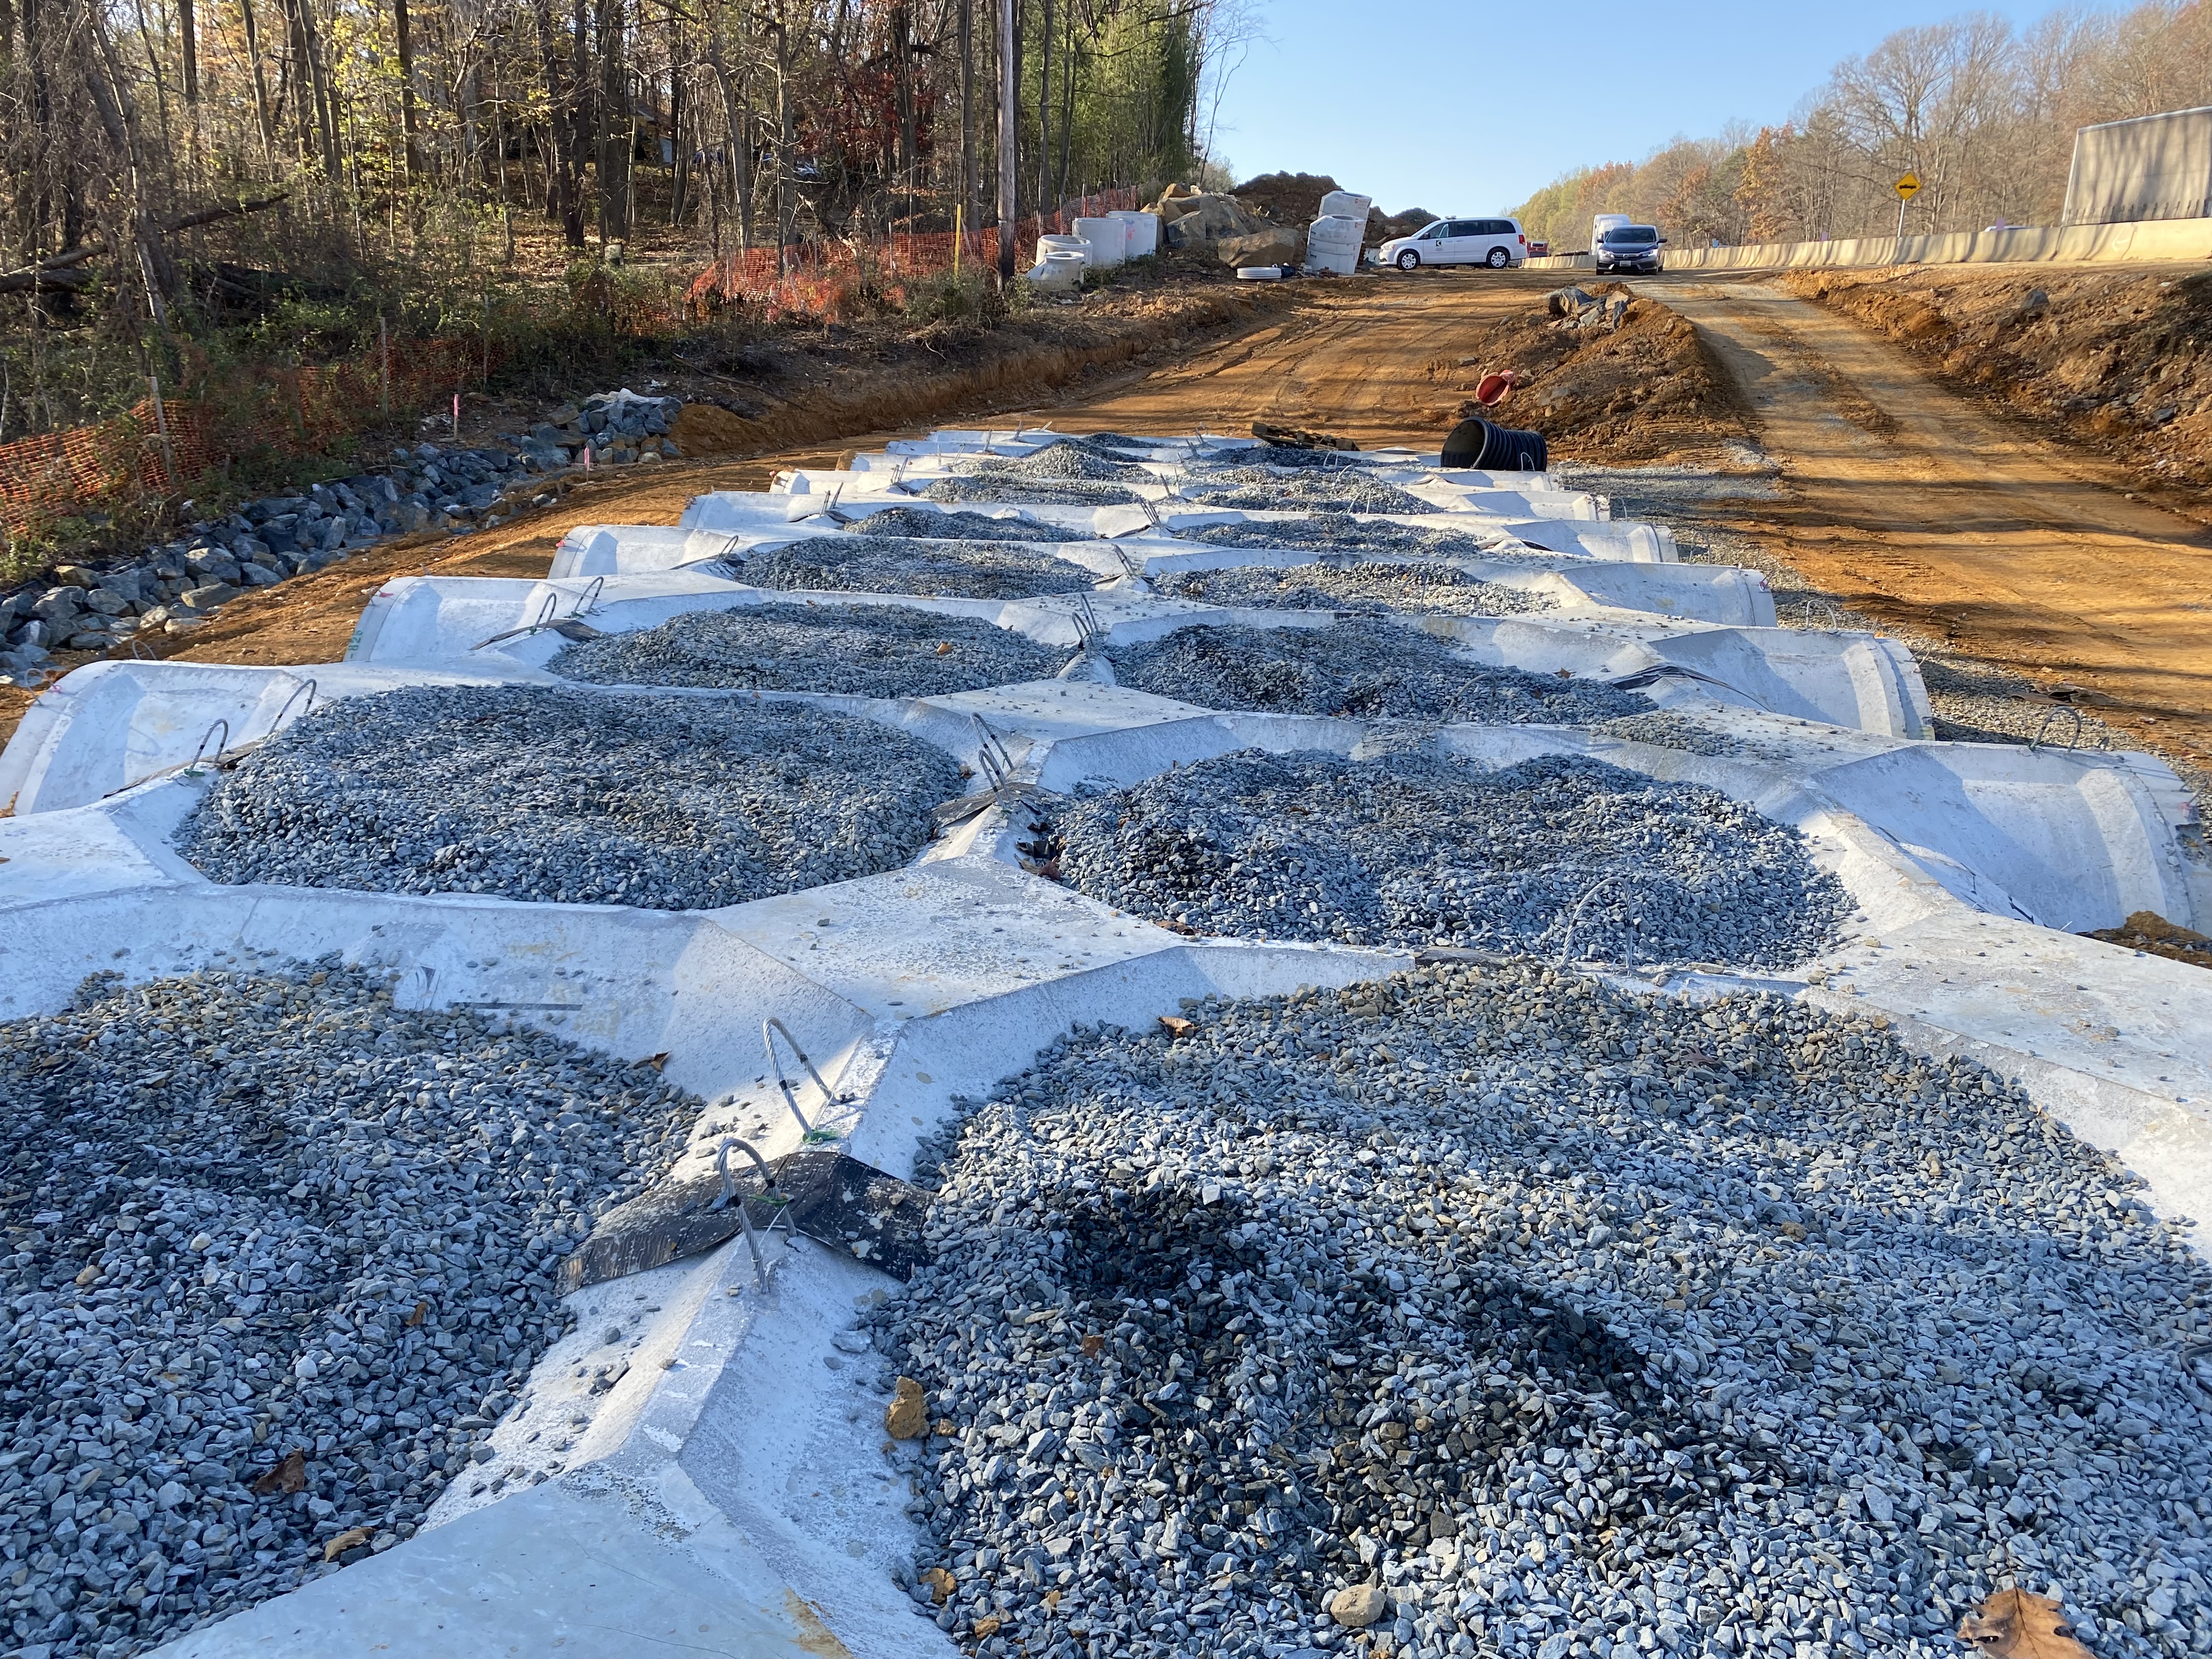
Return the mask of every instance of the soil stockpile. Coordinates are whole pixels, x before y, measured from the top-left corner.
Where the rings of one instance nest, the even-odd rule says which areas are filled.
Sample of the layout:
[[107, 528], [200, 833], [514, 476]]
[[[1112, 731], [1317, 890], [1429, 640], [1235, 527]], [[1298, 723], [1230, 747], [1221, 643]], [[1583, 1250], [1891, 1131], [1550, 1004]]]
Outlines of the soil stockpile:
[[1796, 833], [1706, 787], [1662, 781], [1592, 760], [1546, 756], [1492, 772], [1468, 760], [1398, 752], [1361, 762], [1316, 752], [1277, 756], [1250, 750], [1177, 769], [1124, 791], [1071, 805], [1054, 824], [1061, 876], [1070, 885], [1120, 908], [1203, 933], [1330, 941], [1364, 946], [1467, 947], [1623, 963], [1691, 962], [1771, 969], [1792, 966], [1829, 947], [1854, 905], [1839, 882], [1815, 867]]
[[1943, 1654], [1962, 1613], [2002, 1583], [2061, 1583], [2095, 1653], [2184, 1659], [2205, 1598], [2208, 1397], [2190, 1369], [2212, 1333], [2212, 1278], [2176, 1227], [2154, 1220], [2129, 1175], [1978, 1066], [1913, 1054], [1880, 1024], [1759, 995], [1697, 1005], [1527, 969], [1437, 969], [1368, 985], [1253, 1002], [1187, 1004], [1175, 1032], [1079, 1026], [978, 1107], [945, 1152], [929, 1221], [938, 1259], [870, 1321], [893, 1363], [921, 1383], [932, 1424], [915, 1510], [928, 1530], [919, 1611], [970, 1648], [994, 1630], [1030, 1651], [1241, 1658], [1310, 1651], [1517, 1656]]
[[1092, 571], [1067, 561], [998, 542], [919, 541], [910, 538], [857, 534], [811, 538], [731, 562], [738, 580], [764, 589], [860, 592], [1002, 599], [1091, 590], [1100, 580]]
[[499, 688], [422, 686], [333, 703], [292, 724], [222, 775], [178, 832], [179, 850], [213, 880], [411, 893], [466, 892], [541, 902], [617, 903], [665, 909], [715, 908], [878, 872], [906, 864], [929, 840], [928, 808], [960, 790], [958, 765], [936, 747], [874, 722], [790, 703]]
[[1183, 629], [1154, 641], [1117, 648], [1109, 654], [1119, 684], [1216, 709], [1374, 718], [1404, 718], [1498, 724], [1580, 723], [1649, 711], [1648, 699], [1592, 681], [1567, 679], [1469, 663], [1437, 639], [1390, 622], [1352, 618], [1322, 628], [1196, 627]]
[[94, 978], [64, 1013], [0, 1024], [0, 1124], [14, 1166], [0, 1205], [10, 1329], [1, 1401], [0, 1543], [7, 1547], [10, 1651], [64, 1657], [134, 1654], [409, 1537], [571, 1322], [555, 1285], [561, 1260], [590, 1230], [594, 1205], [632, 1197], [678, 1158], [702, 1105], [657, 1074], [535, 1032], [495, 1030], [468, 1012], [400, 1011], [382, 985], [337, 966], [251, 965], [125, 988]]
[[1036, 646], [1020, 635], [975, 619], [896, 606], [775, 604], [684, 614], [653, 628], [566, 647], [547, 665], [568, 678], [603, 684], [665, 685], [839, 693], [879, 697], [927, 696], [1052, 677], [1064, 664], [1066, 654]]

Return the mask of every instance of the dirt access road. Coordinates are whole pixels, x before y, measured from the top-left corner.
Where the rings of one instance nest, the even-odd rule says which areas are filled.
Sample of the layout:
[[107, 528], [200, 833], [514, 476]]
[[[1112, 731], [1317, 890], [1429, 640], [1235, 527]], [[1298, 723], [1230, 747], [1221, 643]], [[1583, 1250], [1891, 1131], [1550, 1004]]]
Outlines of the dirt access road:
[[2212, 537], [2202, 526], [2129, 495], [2131, 479], [2104, 461], [2043, 441], [2023, 419], [1989, 410], [1933, 383], [1901, 349], [1850, 320], [1758, 280], [1684, 277], [1643, 285], [1698, 325], [1750, 404], [1763, 442], [1790, 487], [1783, 502], [1746, 503], [1730, 525], [1770, 546], [1818, 586], [1876, 620], [1923, 633], [1966, 654], [2019, 669], [2048, 690], [2082, 688], [2078, 700], [2152, 747], [2201, 765], [2212, 750]]

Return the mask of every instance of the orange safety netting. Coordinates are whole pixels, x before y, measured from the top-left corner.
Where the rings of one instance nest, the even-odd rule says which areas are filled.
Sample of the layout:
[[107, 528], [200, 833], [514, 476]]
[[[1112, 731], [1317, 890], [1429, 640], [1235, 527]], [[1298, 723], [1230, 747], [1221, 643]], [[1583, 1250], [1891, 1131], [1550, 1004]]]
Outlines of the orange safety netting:
[[[760, 307], [772, 320], [785, 317], [819, 317], [834, 313], [855, 281], [869, 281], [886, 295], [915, 278], [963, 265], [984, 270], [996, 266], [999, 228], [994, 224], [966, 232], [899, 233], [860, 240], [793, 244], [779, 250], [772, 246], [731, 254], [707, 266], [691, 283], [686, 297], [694, 307], [737, 300]], [[1033, 264], [1040, 235], [1062, 231], [1077, 219], [1137, 208], [1141, 192], [1134, 187], [1122, 187], [1071, 200], [1052, 216], [1032, 216], [1016, 223], [1017, 263]]]
[[112, 420], [0, 444], [0, 527], [15, 535], [94, 507], [183, 492], [231, 459], [257, 454], [297, 456], [320, 452], [337, 438], [382, 423], [386, 404], [400, 416], [435, 410], [500, 362], [480, 341], [394, 340], [385, 362], [375, 351], [359, 360], [260, 372], [250, 389], [224, 388], [220, 395], [161, 398], [158, 419], [150, 398]]

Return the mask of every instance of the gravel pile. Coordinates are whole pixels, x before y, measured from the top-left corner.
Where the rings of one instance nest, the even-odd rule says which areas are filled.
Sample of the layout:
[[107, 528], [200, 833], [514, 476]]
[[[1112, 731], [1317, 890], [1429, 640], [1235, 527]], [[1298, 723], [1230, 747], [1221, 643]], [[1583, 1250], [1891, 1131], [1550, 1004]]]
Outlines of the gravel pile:
[[762, 588], [845, 591], [1004, 599], [1091, 590], [1101, 579], [1083, 566], [1001, 542], [933, 541], [918, 544], [913, 538], [858, 533], [809, 538], [732, 563], [738, 580]]
[[570, 645], [548, 663], [554, 673], [590, 683], [775, 690], [892, 697], [939, 695], [1052, 677], [1065, 665], [1066, 653], [1036, 646], [1021, 635], [979, 620], [901, 607], [775, 604], [684, 614], [658, 627]]
[[1492, 544], [1511, 544], [1501, 532], [1487, 539], [1468, 532], [1358, 520], [1346, 513], [1316, 512], [1304, 519], [1212, 524], [1175, 532], [1180, 539], [1225, 547], [1322, 549], [1335, 551], [1370, 551], [1465, 558], [1501, 556], [1490, 551]]
[[2014, 1577], [2038, 1591], [2062, 1585], [2082, 1638], [2107, 1659], [2177, 1659], [2203, 1650], [2210, 1367], [2212, 1275], [2131, 1191], [2133, 1179], [1978, 1066], [1916, 1058], [1880, 1025], [1758, 995], [1698, 1006], [1528, 970], [1441, 968], [1340, 992], [1187, 1006], [1183, 1034], [1079, 1027], [969, 1116], [933, 1177], [935, 1263], [870, 1321], [894, 1365], [921, 1383], [935, 1433], [912, 1464], [927, 1539], [916, 1607], [970, 1649], [1149, 1659], [1337, 1652], [1644, 1659], [1648, 1654], [1951, 1656], [1959, 1616]]
[[1650, 710], [1647, 699], [1593, 681], [1566, 679], [1472, 664], [1457, 656], [1443, 641], [1393, 623], [1353, 618], [1323, 628], [1194, 627], [1109, 653], [1117, 680], [1124, 685], [1212, 708], [1360, 717], [1405, 717], [1496, 724], [1543, 723], [1575, 724]]
[[178, 831], [179, 850], [211, 879], [397, 892], [472, 892], [537, 902], [618, 903], [660, 909], [714, 908], [874, 873], [908, 863], [929, 840], [928, 808], [960, 791], [958, 765], [935, 746], [872, 722], [793, 703], [497, 688], [417, 687], [333, 703], [295, 722], [225, 773]]
[[872, 514], [860, 521], [857, 532], [874, 538], [974, 541], [1064, 542], [1090, 539], [1084, 532], [1024, 517], [1008, 520], [969, 512], [895, 507]]
[[1557, 608], [1548, 598], [1473, 578], [1449, 566], [1364, 562], [1347, 564], [1312, 564], [1289, 568], [1241, 567], [1182, 573], [1154, 579], [1153, 587], [1163, 594], [1225, 605], [1335, 611], [1369, 617], [1405, 613], [1498, 617], [1540, 613]]
[[1260, 467], [1228, 467], [1185, 484], [1179, 492], [1185, 499], [1221, 509], [1261, 511], [1302, 508], [1317, 512], [1413, 514], [1435, 514], [1439, 508], [1395, 485], [1346, 470], [1340, 474], [1323, 470], [1285, 477]]
[[383, 987], [344, 969], [247, 964], [126, 989], [90, 981], [66, 1013], [0, 1024], [0, 1115], [14, 1168], [0, 1200], [9, 1329], [0, 1401], [0, 1537], [10, 1653], [120, 1658], [331, 1571], [407, 1537], [523, 1389], [533, 1362], [568, 1326], [554, 1273], [602, 1206], [632, 1196], [678, 1157], [701, 1106], [658, 1076], [542, 1034], [497, 1031], [468, 1013], [400, 1012]]
[[1098, 446], [1083, 446], [1062, 440], [1015, 459], [980, 459], [974, 464], [974, 476], [1003, 479], [1054, 482], [1074, 481], [1151, 481], [1153, 475], [1142, 465], [1114, 458]]
[[1662, 781], [1587, 758], [1544, 756], [1493, 771], [1465, 759], [1401, 751], [1360, 762], [1316, 751], [1279, 756], [1248, 750], [1170, 771], [1126, 790], [1069, 805], [1054, 825], [1063, 880], [1115, 908], [1204, 933], [1317, 940], [1370, 946], [1467, 947], [1623, 963], [1695, 963], [1781, 969], [1831, 946], [1854, 904], [1839, 882], [1814, 867], [1798, 834], [1706, 787]]
[[1080, 479], [1031, 480], [1016, 477], [976, 473], [941, 477], [921, 492], [928, 501], [945, 503], [1028, 504], [1088, 506], [1140, 504], [1144, 497], [1122, 484]]
[[1410, 464], [1405, 457], [1389, 457], [1352, 452], [1282, 447], [1265, 447], [1237, 452], [1234, 459], [1224, 461], [1223, 465], [1240, 465], [1247, 471], [1265, 467], [1332, 471], [1351, 468], [1388, 466], [1404, 468]]

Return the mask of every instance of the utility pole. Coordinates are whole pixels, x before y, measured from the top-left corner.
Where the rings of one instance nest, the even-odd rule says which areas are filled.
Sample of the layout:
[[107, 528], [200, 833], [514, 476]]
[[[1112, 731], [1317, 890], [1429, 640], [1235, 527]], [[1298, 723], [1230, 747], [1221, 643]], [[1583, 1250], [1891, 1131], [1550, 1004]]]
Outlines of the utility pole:
[[998, 140], [999, 271], [1002, 283], [1014, 280], [1016, 261], [1016, 216], [1018, 210], [1018, 64], [1013, 0], [999, 0], [1000, 104]]

